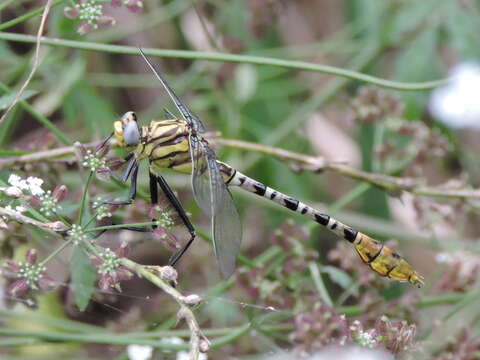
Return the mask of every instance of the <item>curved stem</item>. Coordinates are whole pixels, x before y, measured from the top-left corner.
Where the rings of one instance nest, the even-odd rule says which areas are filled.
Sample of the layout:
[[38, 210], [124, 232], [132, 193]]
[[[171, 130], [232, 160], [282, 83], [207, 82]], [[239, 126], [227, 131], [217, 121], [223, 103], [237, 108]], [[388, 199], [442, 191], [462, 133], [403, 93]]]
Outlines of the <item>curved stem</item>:
[[122, 258], [121, 261], [122, 265], [128, 268], [137, 274], [137, 276], [144, 278], [161, 289], [175, 300], [180, 308], [177, 318], [185, 320], [190, 330], [190, 359], [197, 360], [199, 356], [201, 344], [201, 340], [207, 341], [203, 335], [196, 319], [190, 307], [185, 303], [183, 295], [176, 289], [154, 273], [147, 267], [136, 263], [126, 258]]
[[[448, 82], [450, 79], [442, 79], [425, 82], [413, 83], [409, 83], [387, 80], [358, 72], [326, 65], [322, 65], [301, 61], [295, 61], [266, 57], [195, 51], [163, 49], [143, 49], [146, 55], [164, 57], [214, 61], [221, 62], [246, 63], [258, 65], [266, 65], [301, 70], [317, 72], [328, 74], [372, 84], [381, 87], [397, 90], [411, 91], [414, 90], [430, 90]], [[90, 42], [77, 41], [45, 37], [41, 37], [41, 43], [54, 46], [122, 54], [127, 54], [138, 55], [140, 51], [136, 47], [113, 45]], [[12, 33], [0, 32], [0, 39], [12, 41], [25, 42], [31, 43], [37, 41], [34, 36]]]

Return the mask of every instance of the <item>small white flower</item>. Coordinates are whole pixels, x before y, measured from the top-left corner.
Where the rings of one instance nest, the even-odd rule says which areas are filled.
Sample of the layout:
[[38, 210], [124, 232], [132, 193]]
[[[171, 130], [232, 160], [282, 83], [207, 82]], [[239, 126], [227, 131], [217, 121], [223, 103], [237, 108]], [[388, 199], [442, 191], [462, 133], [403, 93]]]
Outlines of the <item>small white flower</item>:
[[15, 187], [21, 188], [21, 181], [22, 181], [21, 177], [15, 174], [12, 174], [9, 176], [8, 183], [11, 185]]
[[377, 345], [378, 341], [373, 335], [368, 332], [361, 331], [357, 336], [355, 339], [358, 344], [365, 347], [369, 348], [373, 348]]
[[19, 176], [15, 174], [10, 174], [8, 181], [10, 185], [21, 190], [27, 190], [33, 195], [41, 195], [45, 192], [41, 187], [44, 181], [42, 179], [34, 177], [29, 177], [25, 180]]
[[153, 347], [149, 346], [140, 345], [132, 344], [127, 347], [127, 352], [129, 360], [147, 360], [152, 358], [153, 351]]
[[58, 200], [52, 196], [52, 193], [49, 189], [47, 192], [40, 196], [41, 203], [40, 212], [46, 216], [49, 217], [51, 216], [60, 210], [61, 210], [61, 206], [58, 204]]
[[22, 213], [26, 211], [27, 209], [26, 207], [19, 205], [20, 206], [16, 206], [15, 210], [16, 212], [21, 214]]
[[87, 168], [90, 168], [91, 171], [94, 172], [100, 168], [106, 168], [106, 160], [103, 158], [99, 158], [96, 153], [92, 153], [92, 151], [88, 149], [83, 159], [83, 161], [82, 165]]
[[28, 177], [26, 180], [27, 183], [29, 187], [29, 190], [33, 196], [34, 195], [39, 196], [44, 194], [45, 192], [41, 187], [44, 181], [42, 179], [35, 177]]
[[21, 206], [20, 205], [15, 207], [15, 209], [12, 208], [12, 206], [8, 205], [4, 208], [7, 210], [15, 213], [19, 215], [26, 211], [27, 209], [25, 207]]
[[93, 206], [93, 209], [95, 209], [97, 213], [96, 218], [98, 220], [109, 217], [112, 217], [112, 213], [109, 210], [109, 206], [102, 204], [102, 199], [98, 198], [95, 200], [92, 206]]
[[447, 84], [434, 90], [429, 101], [429, 110], [434, 117], [448, 126], [453, 128], [480, 127], [480, 101], [478, 101], [478, 95], [480, 92], [480, 63], [466, 62], [455, 66], [448, 72], [452, 80]]

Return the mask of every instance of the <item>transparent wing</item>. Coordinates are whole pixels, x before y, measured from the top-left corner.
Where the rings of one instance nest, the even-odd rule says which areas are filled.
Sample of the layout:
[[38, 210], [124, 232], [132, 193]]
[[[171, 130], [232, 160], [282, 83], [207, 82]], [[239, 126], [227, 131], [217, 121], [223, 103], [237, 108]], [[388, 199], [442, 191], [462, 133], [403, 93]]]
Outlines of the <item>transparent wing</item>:
[[242, 235], [242, 228], [238, 211], [231, 194], [225, 184], [223, 182], [223, 200], [214, 216], [212, 220], [213, 234], [215, 249], [215, 254], [220, 267], [220, 272], [225, 279], [229, 278], [235, 270], [236, 266], [236, 259], [240, 251]]
[[214, 152], [205, 144], [195, 136], [190, 136], [190, 142], [193, 162], [192, 183], [193, 190], [196, 201], [205, 213], [211, 216], [215, 255], [219, 264], [221, 274], [225, 278], [229, 278], [235, 269], [236, 258], [240, 250], [242, 231], [239, 214], [234, 201], [224, 181], [216, 162], [216, 158]]
[[210, 176], [210, 172], [208, 166], [206, 147], [202, 143], [196, 136], [190, 136], [189, 143], [190, 141], [191, 156], [193, 165], [192, 170], [192, 187], [194, 196], [197, 203], [204, 212], [211, 217], [214, 212], [213, 209], [217, 206], [216, 201], [212, 194], [213, 193], [212, 188], [213, 187]]
[[194, 130], [200, 132], [204, 132], [205, 130], [203, 125], [199, 118], [193, 114], [190, 110], [180, 99], [176, 94], [172, 87], [168, 83], [161, 73], [156, 70], [156, 69], [146, 56], [143, 51], [139, 48], [141, 55], [157, 78], [165, 89], [186, 122], [191, 125]]

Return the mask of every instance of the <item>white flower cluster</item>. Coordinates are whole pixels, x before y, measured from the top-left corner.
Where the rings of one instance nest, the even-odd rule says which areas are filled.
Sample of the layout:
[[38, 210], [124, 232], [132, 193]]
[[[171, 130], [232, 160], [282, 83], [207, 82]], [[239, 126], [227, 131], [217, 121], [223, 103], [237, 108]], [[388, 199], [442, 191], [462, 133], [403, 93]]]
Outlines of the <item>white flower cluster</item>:
[[78, 245], [83, 242], [87, 240], [88, 238], [87, 234], [83, 231], [82, 227], [76, 224], [73, 224], [71, 228], [68, 232], [69, 237], [72, 241], [74, 245]]
[[17, 214], [21, 214], [27, 210], [27, 208], [23, 206], [19, 205], [14, 208], [10, 205], [8, 205], [4, 207], [6, 210], [11, 211]]
[[40, 264], [36, 264], [20, 263], [20, 268], [18, 276], [26, 280], [29, 287], [34, 290], [39, 290], [37, 285], [43, 274], [46, 270], [46, 267]]
[[163, 211], [158, 218], [157, 221], [158, 226], [161, 227], [169, 229], [173, 227], [174, 227], [175, 223], [172, 217], [172, 211]]
[[105, 168], [107, 167], [105, 159], [101, 158], [98, 158], [94, 152], [93, 154], [91, 150], [87, 150], [87, 152], [85, 156], [84, 157], [83, 166], [90, 169], [93, 172], [101, 168]]
[[356, 342], [363, 347], [372, 348], [376, 347], [378, 344], [378, 338], [372, 335], [371, 333], [363, 331], [360, 331], [357, 335], [355, 339]]
[[42, 187], [44, 181], [42, 179], [35, 177], [28, 177], [27, 179], [23, 179], [19, 176], [15, 174], [11, 174], [7, 182], [13, 187], [22, 191], [27, 191], [31, 194], [37, 196], [42, 196], [45, 192]]
[[45, 216], [49, 217], [51, 216], [61, 209], [61, 207], [58, 203], [58, 199], [52, 197], [52, 193], [49, 189], [47, 192], [40, 197], [41, 201], [41, 205], [40, 210]]
[[102, 264], [98, 267], [98, 274], [103, 275], [113, 272], [121, 265], [121, 260], [120, 260], [115, 252], [108, 248], [105, 248], [103, 251], [98, 254], [101, 259], [103, 260]]
[[109, 210], [109, 206], [102, 204], [102, 199], [98, 198], [99, 199], [95, 200], [92, 206], [96, 211], [96, 219], [99, 220], [104, 219], [102, 218], [112, 217], [112, 213]]
[[91, 0], [80, 3], [76, 3], [75, 6], [77, 8], [79, 15], [79, 19], [88, 23], [92, 25], [95, 29], [98, 27], [97, 23], [100, 18], [103, 14], [103, 5], [99, 4], [94, 0]]

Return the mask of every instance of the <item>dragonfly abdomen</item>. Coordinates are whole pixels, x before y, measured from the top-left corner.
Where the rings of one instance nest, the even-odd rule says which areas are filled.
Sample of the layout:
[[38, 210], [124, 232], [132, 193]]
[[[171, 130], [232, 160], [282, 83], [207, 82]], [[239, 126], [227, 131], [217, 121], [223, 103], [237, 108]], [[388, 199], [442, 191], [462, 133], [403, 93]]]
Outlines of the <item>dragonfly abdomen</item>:
[[347, 226], [328, 215], [322, 213], [310, 206], [296, 199], [271, 188], [233, 169], [231, 169], [235, 172], [228, 183], [229, 186], [238, 186], [253, 193], [266, 198], [279, 204], [288, 209], [309, 217], [318, 223], [326, 227], [337, 235], [354, 244], [358, 235], [357, 231]]
[[222, 174], [227, 185], [232, 186], [238, 186], [248, 191], [271, 200], [279, 204], [288, 209], [309, 217], [329, 230], [353, 244], [362, 261], [379, 274], [400, 281], [407, 281], [415, 285], [419, 286], [423, 284], [423, 277], [417, 273], [409, 263], [394, 251], [380, 242], [348, 226], [328, 215], [324, 214], [294, 198], [284, 194], [265, 185], [243, 174], [224, 163], [218, 162]]

